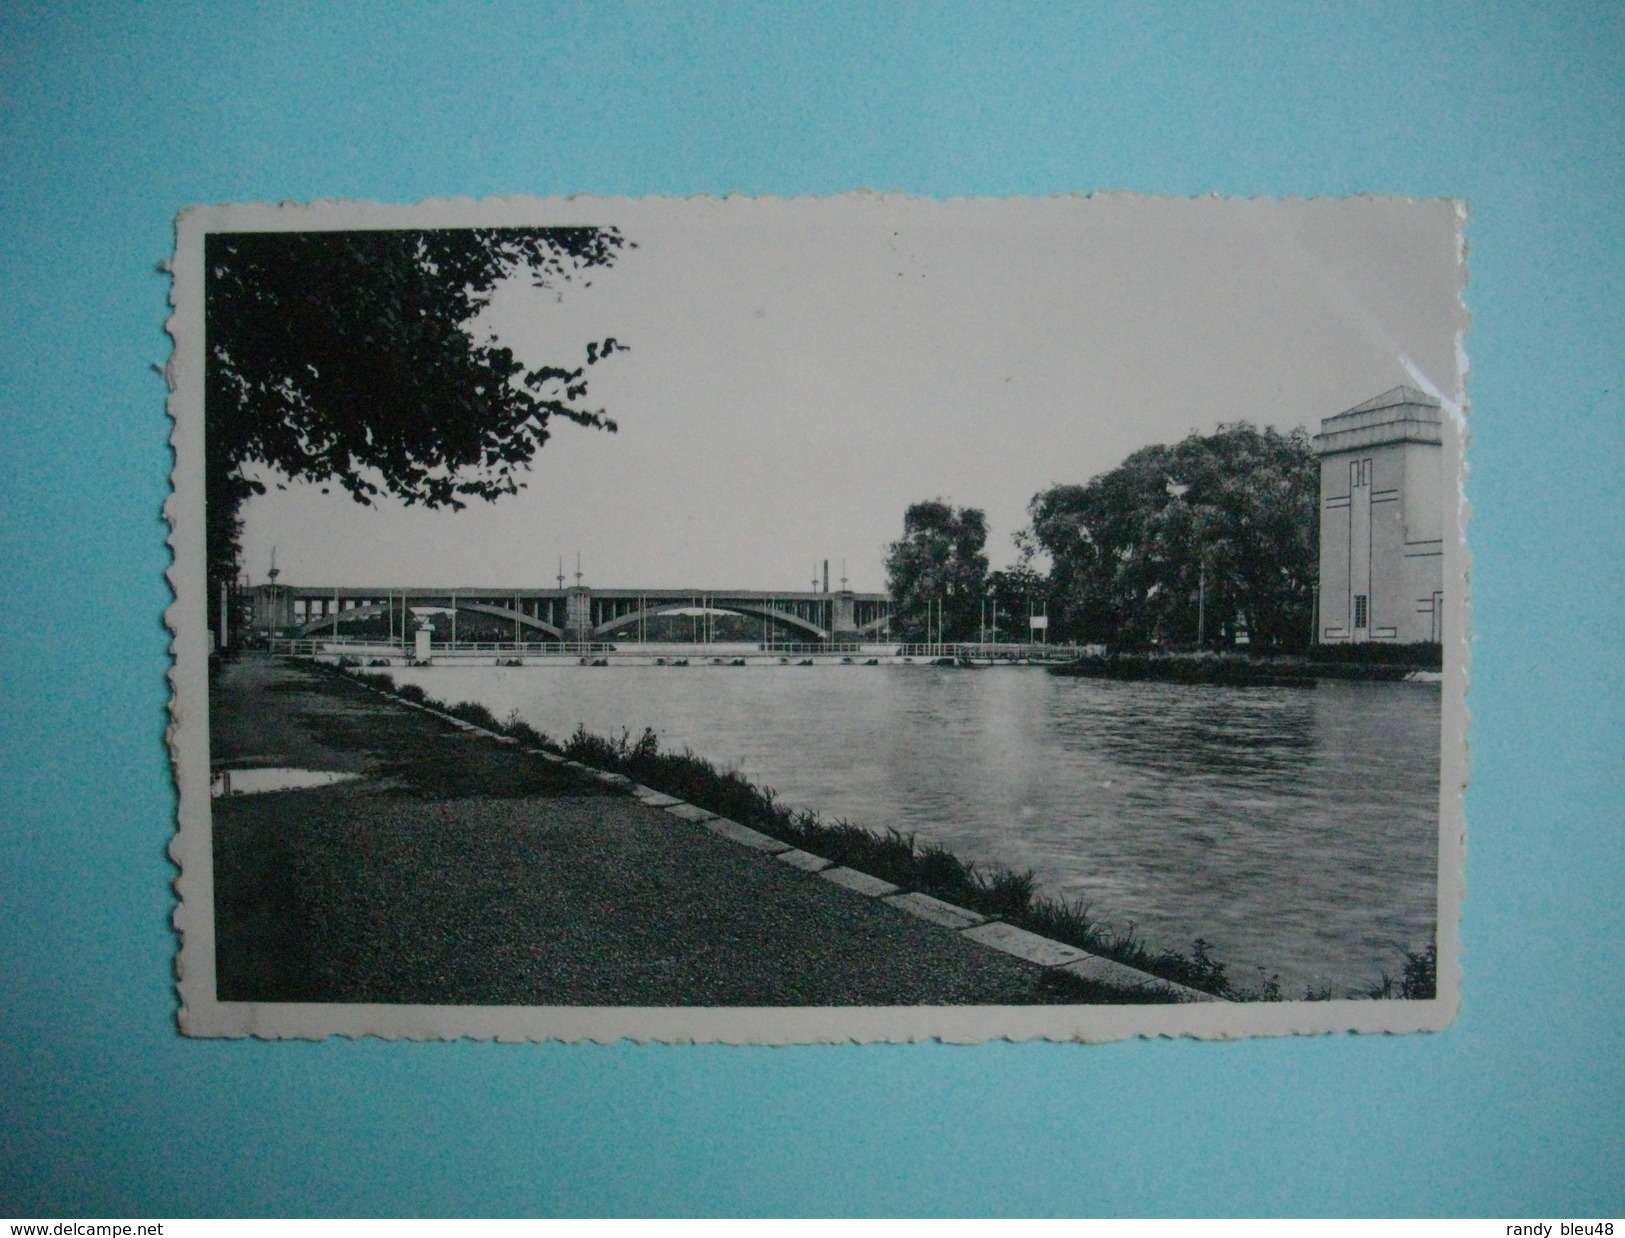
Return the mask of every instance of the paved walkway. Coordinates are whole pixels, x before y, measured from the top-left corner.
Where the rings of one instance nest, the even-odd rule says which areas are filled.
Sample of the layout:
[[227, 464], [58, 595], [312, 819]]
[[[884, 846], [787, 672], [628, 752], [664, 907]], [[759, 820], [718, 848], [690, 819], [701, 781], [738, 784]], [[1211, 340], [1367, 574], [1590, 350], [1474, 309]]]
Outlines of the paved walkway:
[[322, 788], [214, 800], [218, 996], [223, 1000], [676, 1006], [1019, 1004], [1045, 1000], [1041, 969], [727, 841], [700, 827], [584, 780], [567, 768], [463, 732], [308, 666], [249, 655], [224, 669], [211, 692], [212, 756], [232, 768], [283, 765], [360, 773], [358, 780]]

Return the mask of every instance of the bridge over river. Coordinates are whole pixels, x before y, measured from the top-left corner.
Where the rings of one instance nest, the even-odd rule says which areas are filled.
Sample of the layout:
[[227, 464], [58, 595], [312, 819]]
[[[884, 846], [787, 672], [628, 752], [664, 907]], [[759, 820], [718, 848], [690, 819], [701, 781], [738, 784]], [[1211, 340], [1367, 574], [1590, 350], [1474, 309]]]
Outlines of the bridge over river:
[[735, 615], [760, 621], [763, 643], [852, 643], [890, 639], [891, 602], [888, 594], [841, 591], [780, 592], [702, 589], [598, 589], [586, 587], [527, 589], [436, 587], [306, 586], [272, 583], [246, 590], [250, 628], [263, 636], [285, 638], [341, 637], [358, 633], [364, 626], [374, 635], [383, 620], [391, 639], [405, 640], [414, 620], [435, 612], [449, 614], [453, 644], [458, 616], [486, 625], [494, 618], [511, 629], [514, 642], [559, 642], [648, 641], [652, 622], [674, 616], [692, 616], [708, 638], [716, 616]]
[[[844, 590], [795, 592], [687, 589], [501, 589], [469, 587], [302, 586], [270, 583], [244, 591], [246, 627], [279, 650], [308, 656], [413, 659], [422, 622], [432, 615], [443, 616], [427, 652], [438, 662], [594, 661], [605, 658], [618, 662], [779, 662], [809, 658], [817, 662], [950, 660], [960, 662], [1054, 661], [1077, 656], [1070, 647], [1001, 641], [990, 631], [985, 642], [902, 644], [893, 639], [890, 596]], [[672, 617], [689, 619], [674, 635]], [[742, 617], [723, 631], [720, 618]]]

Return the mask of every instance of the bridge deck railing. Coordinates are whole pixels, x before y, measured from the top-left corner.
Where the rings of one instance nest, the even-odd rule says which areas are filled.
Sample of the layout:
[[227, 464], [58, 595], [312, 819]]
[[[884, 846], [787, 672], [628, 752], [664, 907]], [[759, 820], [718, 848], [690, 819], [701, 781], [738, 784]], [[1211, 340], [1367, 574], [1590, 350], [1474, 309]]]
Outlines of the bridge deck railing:
[[1071, 645], [1039, 643], [989, 642], [928, 642], [924, 643], [905, 643], [897, 647], [897, 655], [905, 657], [948, 658], [987, 661], [1049, 660], [1070, 660], [1078, 656], [1078, 649]]
[[[413, 658], [416, 653], [415, 645], [376, 639], [326, 636], [322, 637], [274, 638], [269, 643], [270, 653], [310, 657], [326, 654], [357, 658], [376, 657]], [[616, 652], [617, 644], [603, 641], [578, 641], [574, 642], [484, 642], [431, 643], [430, 656], [478, 655], [497, 656], [589, 655]]]

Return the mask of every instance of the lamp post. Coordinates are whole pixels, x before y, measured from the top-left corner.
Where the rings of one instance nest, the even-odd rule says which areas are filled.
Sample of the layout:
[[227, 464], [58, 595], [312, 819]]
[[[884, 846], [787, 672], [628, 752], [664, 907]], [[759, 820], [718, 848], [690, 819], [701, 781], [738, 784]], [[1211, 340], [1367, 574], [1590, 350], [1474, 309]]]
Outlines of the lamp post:
[[1206, 560], [1205, 552], [1200, 558], [1199, 579], [1198, 649], [1205, 649], [1205, 592]]
[[[1205, 592], [1206, 558], [1205, 549], [1199, 549], [1198, 645], [1199, 650], [1205, 647]], [[1191, 488], [1190, 483], [1179, 483], [1168, 477], [1165, 483], [1165, 490], [1169, 497], [1169, 502], [1165, 508], [1164, 513], [1176, 503], [1182, 501]]]

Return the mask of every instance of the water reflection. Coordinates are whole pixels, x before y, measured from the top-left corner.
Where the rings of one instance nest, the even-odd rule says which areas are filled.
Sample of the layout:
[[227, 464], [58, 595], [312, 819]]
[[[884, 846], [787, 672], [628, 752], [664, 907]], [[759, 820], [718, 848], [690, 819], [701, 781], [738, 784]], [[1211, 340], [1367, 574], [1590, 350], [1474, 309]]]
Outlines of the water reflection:
[[1240, 776], [1280, 774], [1300, 767], [1303, 752], [1315, 746], [1315, 691], [1291, 688], [1217, 688], [1205, 685], [1141, 684], [1096, 681], [1094, 690], [1071, 704], [1079, 713], [1060, 722], [1068, 734], [1104, 745], [1118, 761], [1178, 777], [1197, 769], [1216, 769]]

